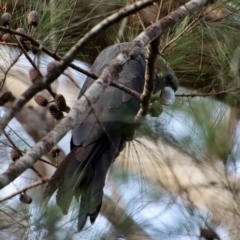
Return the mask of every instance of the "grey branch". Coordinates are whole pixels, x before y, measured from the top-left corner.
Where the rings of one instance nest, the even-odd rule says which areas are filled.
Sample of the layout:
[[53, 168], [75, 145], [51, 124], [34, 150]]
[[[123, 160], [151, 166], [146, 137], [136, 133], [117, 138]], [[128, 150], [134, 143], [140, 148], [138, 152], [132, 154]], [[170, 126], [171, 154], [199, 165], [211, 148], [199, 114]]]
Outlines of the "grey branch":
[[129, 15], [150, 5], [155, 1], [152, 0], [143, 0], [145, 1], [140, 1], [130, 5], [127, 7], [123, 8], [116, 13], [110, 16], [98, 24], [93, 28], [73, 46], [52, 70], [47, 76], [41, 78], [34, 84], [30, 88], [26, 90], [21, 97], [14, 102], [12, 108], [7, 111], [2, 118], [0, 122], [0, 136], [5, 128], [9, 122], [20, 109], [38, 92], [48, 87], [54, 80], [58, 78], [69, 65], [75, 58], [80, 51], [89, 41], [91, 39], [97, 35], [101, 31], [102, 31], [112, 24], [121, 19]]
[[31, 184], [11, 194], [1, 199], [0, 198], [0, 203], [1, 203], [10, 199], [30, 189], [34, 188], [43, 184], [44, 184], [49, 181], [49, 178], [42, 178], [42, 179]]
[[[33, 165], [41, 156], [45, 154], [71, 129], [75, 126], [77, 122], [82, 122], [90, 110], [90, 105], [97, 100], [107, 86], [111, 83], [114, 78], [115, 80], [122, 68], [123, 64], [127, 62], [129, 58], [135, 57], [138, 53], [140, 49], [142, 49], [153, 40], [160, 36], [169, 28], [193, 11], [203, 6], [207, 3], [207, 0], [194, 0], [190, 1], [159, 21], [150, 26], [136, 38], [130, 45], [128, 49], [117, 56], [102, 73], [99, 77], [86, 92], [85, 96], [81, 97], [72, 108], [69, 114], [50, 132], [37, 144], [15, 163], [10, 165], [8, 169], [4, 173], [0, 175], [0, 188], [2, 188], [11, 182], [27, 169]], [[73, 59], [76, 54], [81, 48], [86, 40], [89, 39], [90, 35], [94, 36], [94, 31], [96, 31], [101, 27], [101, 23], [94, 28], [86, 36], [75, 45], [62, 60], [58, 65], [57, 71], [52, 71], [49, 76], [43, 79], [43, 82], [38, 84], [40, 86], [44, 86], [51, 83], [61, 73], [60, 69], [64, 70]], [[27, 100], [26, 95], [21, 98], [15, 103], [13, 110], [7, 113], [7, 114], [2, 120], [0, 124], [1, 130], [3, 130], [8, 122], [14, 114], [16, 110], [19, 110], [19, 107], [23, 106]], [[131, 5], [123, 11], [121, 9], [122, 16], [126, 16], [126, 9], [132, 7], [132, 12], [136, 10], [136, 6], [144, 3], [145, 5], [150, 2], [145, 1], [143, 2], [139, 2]], [[102, 24], [108, 26], [111, 19], [113, 19], [113, 15], [102, 22]], [[32, 90], [29, 89], [27, 97], [35, 95], [33, 93], [29, 93]], [[116, 13], [114, 19], [120, 19]], [[32, 91], [34, 89], [34, 83]], [[35, 89], [36, 92], [39, 89]]]
[[143, 92], [141, 95], [141, 105], [136, 117], [136, 120], [138, 120], [146, 116], [146, 115], [148, 111], [148, 107], [150, 99], [153, 89], [154, 85], [154, 81], [155, 65], [158, 52], [158, 47], [160, 43], [160, 38], [158, 37], [150, 43], [148, 54], [147, 64], [146, 64], [145, 83]]

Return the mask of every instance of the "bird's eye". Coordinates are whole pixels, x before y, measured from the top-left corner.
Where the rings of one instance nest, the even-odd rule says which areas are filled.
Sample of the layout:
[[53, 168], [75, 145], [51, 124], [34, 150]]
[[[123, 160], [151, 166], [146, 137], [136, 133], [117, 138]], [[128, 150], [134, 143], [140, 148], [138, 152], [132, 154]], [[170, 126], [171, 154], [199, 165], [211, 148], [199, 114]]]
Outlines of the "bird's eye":
[[165, 78], [166, 82], [171, 82], [173, 78], [171, 74], [166, 74]]

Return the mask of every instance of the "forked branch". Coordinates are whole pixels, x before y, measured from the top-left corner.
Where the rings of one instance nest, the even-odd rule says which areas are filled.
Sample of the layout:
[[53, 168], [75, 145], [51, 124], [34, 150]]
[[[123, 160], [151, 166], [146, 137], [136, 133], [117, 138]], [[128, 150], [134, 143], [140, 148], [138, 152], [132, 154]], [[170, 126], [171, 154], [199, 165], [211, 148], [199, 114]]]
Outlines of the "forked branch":
[[[2, 188], [11, 182], [22, 173], [36, 162], [41, 156], [45, 154], [71, 129], [78, 123], [80, 123], [84, 120], [90, 109], [89, 105], [93, 104], [103, 92], [106, 87], [116, 78], [121, 71], [122, 67], [130, 58], [134, 58], [144, 47], [155, 39], [162, 36], [164, 32], [193, 11], [202, 7], [209, 1], [205, 0], [192, 0], [187, 3], [165, 17], [150, 26], [137, 37], [133, 40], [128, 49], [117, 56], [102, 73], [98, 79], [91, 86], [86, 92], [85, 95], [80, 98], [72, 108], [68, 115], [50, 132], [38, 143], [14, 164], [10, 165], [8, 169], [4, 173], [0, 175], [0, 188]], [[121, 10], [116, 14], [114, 14], [97, 25], [87, 34], [72, 48], [70, 50], [51, 73], [40, 82], [32, 87], [24, 93], [22, 97], [15, 102], [11, 111], [7, 112], [0, 123], [1, 130], [3, 130], [8, 122], [21, 107], [38, 91], [46, 87], [64, 71], [79, 51], [86, 43], [92, 37], [100, 30], [104, 29], [113, 22], [131, 13], [152, 3], [152, 1], [142, 1], [131, 5]]]

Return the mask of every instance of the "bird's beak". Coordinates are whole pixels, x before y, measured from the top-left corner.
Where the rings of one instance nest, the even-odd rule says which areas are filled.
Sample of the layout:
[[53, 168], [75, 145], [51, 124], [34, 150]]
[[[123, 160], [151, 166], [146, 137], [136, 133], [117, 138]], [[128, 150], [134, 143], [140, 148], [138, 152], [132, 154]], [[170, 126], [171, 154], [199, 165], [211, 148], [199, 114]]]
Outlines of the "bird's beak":
[[167, 86], [165, 86], [160, 93], [160, 102], [162, 105], [169, 106], [173, 104], [175, 100], [175, 95], [174, 91], [171, 87]]

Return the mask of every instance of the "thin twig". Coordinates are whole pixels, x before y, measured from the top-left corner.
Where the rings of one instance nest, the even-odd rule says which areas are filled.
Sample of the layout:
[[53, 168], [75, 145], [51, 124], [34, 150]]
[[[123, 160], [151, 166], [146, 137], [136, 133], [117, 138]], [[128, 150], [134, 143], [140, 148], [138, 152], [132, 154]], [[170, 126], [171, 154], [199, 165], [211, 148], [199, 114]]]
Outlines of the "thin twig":
[[14, 37], [18, 45], [22, 52], [25, 56], [29, 62], [37, 72], [39, 75], [39, 76], [43, 76], [42, 75], [40, 71], [34, 62], [30, 57], [26, 51], [22, 44], [17, 38], [14, 34]]
[[240, 87], [235, 87], [237, 88], [232, 88], [228, 90], [218, 92], [214, 92], [203, 94], [195, 93], [191, 94], [181, 93], [175, 94], [176, 97], [185, 97], [189, 98], [192, 97], [190, 98], [197, 97], [205, 97], [216, 96], [226, 94], [232, 93], [239, 94], [240, 88]]
[[19, 0], [16, 0], [14, 4], [14, 5], [12, 12], [12, 16], [14, 14], [18, 4]]
[[199, 24], [199, 21], [197, 24], [196, 22], [200, 20], [198, 19], [202, 16], [203, 12], [207, 9], [205, 8], [207, 7], [203, 8], [201, 12], [198, 15], [189, 25], [185, 27], [185, 29], [174, 38], [167, 43], [166, 44], [162, 49], [160, 52], [160, 54], [163, 54], [166, 49], [174, 42], [180, 38], [180, 37], [188, 32]]
[[4, 85], [8, 74], [11, 69], [18, 60], [22, 54], [23, 53], [20, 53], [11, 64], [8, 68], [4, 74], [4, 76], [1, 82], [0, 91], [1, 91]]
[[156, 19], [156, 21], [160, 19], [159, 18], [161, 13], [162, 8], [163, 0], [161, 0], [159, 4], [158, 11]]
[[[15, 39], [17, 42], [21, 50], [29, 62], [33, 67], [36, 71], [38, 73], [39, 77], [43, 77], [39, 69], [36, 65], [35, 63], [30, 57], [24, 48], [21, 42], [17, 39], [15, 35], [14, 34]], [[53, 91], [50, 85], [46, 87], [46, 88], [53, 98], [55, 98], [56, 94]]]
[[[138, 11], [136, 14], [136, 15], [143, 30], [147, 29], [146, 28], [142, 19]], [[132, 0], [131, 2], [133, 3], [136, 1]]]
[[[187, 3], [160, 20], [150, 26], [130, 43], [129, 47], [125, 51], [121, 53], [113, 60], [109, 64], [102, 72], [98, 80], [93, 83], [86, 91], [84, 95], [80, 98], [72, 108], [68, 115], [59, 122], [51, 132], [50, 132], [21, 158], [13, 164], [11, 164], [5, 172], [0, 175], [0, 189], [7, 185], [27, 169], [32, 166], [42, 155], [51, 150], [54, 145], [71, 129], [78, 123], [82, 123], [91, 109], [88, 103], [89, 100], [90, 104], [95, 102], [107, 87], [111, 84], [112, 80], [117, 78], [122, 69], [123, 65], [130, 59], [137, 56], [143, 49], [147, 45], [156, 38], [161, 37], [163, 33], [193, 11], [202, 7], [209, 1], [207, 0], [192, 0]], [[153, 3], [150, 1], [142, 1], [131, 5], [106, 19], [97, 25], [74, 45], [65, 56], [57, 65], [42, 81], [32, 85], [13, 105], [11, 110], [7, 111], [1, 120], [0, 125], [0, 132], [4, 129], [15, 113], [21, 109], [27, 101], [41, 89], [53, 82], [69, 65], [69, 63], [73, 61], [76, 55], [89, 40], [112, 23], [119, 20], [124, 17]]]
[[[112, 15], [105, 19], [94, 27], [71, 48], [65, 55], [60, 62], [58, 62], [54, 68], [45, 77], [41, 78], [37, 81], [22, 94], [20, 98], [16, 99], [13, 104], [12, 108], [6, 111], [0, 122], [0, 135], [9, 122], [20, 109], [37, 93], [47, 87], [61, 75], [74, 59], [79, 52], [89, 41], [89, 40], [98, 35], [99, 32], [102, 31], [112, 24], [133, 13], [153, 4], [154, 0], [143, 0], [124, 8], [123, 8], [116, 13]], [[105, 81], [111, 83], [112, 79], [110, 77], [109, 81]], [[105, 89], [107, 85], [103, 88]]]
[[[4, 42], [0, 41], [1, 46], [2, 45], [11, 46], [18, 47], [18, 44], [11, 42], [13, 43], [8, 42]], [[1, 25], [0, 27], [1, 29]], [[3, 28], [5, 29], [7, 28]], [[4, 31], [6, 30], [2, 30]]]
[[[6, 28], [0, 26], [0, 30], [13, 34], [18, 35], [24, 37], [38, 47], [40, 46], [39, 42], [38, 42], [30, 36], [10, 29]], [[72, 63], [70, 63], [69, 66], [70, 67], [75, 70], [86, 75], [86, 76], [90, 77], [94, 79], [98, 79], [99, 77], [99, 76], [95, 74]], [[114, 81], [111, 84], [111, 86], [117, 87], [125, 92], [130, 94], [136, 97], [136, 98], [140, 98], [140, 94], [137, 92], [126, 87], [125, 86]], [[41, 50], [45, 53], [53, 58], [58, 61], [62, 61], [62, 57], [52, 52], [43, 46], [41, 44]], [[13, 46], [17, 46], [19, 45], [15, 44], [4, 43], [2, 44]], [[72, 81], [71, 77], [70, 80]]]
[[9, 214], [3, 210], [1, 208], [0, 210], [1, 212], [6, 215], [15, 222], [20, 225], [24, 227], [24, 228], [28, 228], [28, 226], [25, 226], [25, 225], [21, 223], [22, 222], [15, 219]]
[[[0, 140], [0, 143], [4, 145], [5, 146], [10, 147], [8, 148], [13, 148], [17, 150], [23, 154], [25, 154], [25, 151], [23, 151], [17, 148], [18, 147], [13, 147], [13, 146], [4, 142]], [[56, 168], [58, 166], [48, 161], [41, 158], [39, 158], [39, 161], [43, 162], [52, 166]]]
[[[12, 146], [12, 148], [13, 148], [19, 152], [20, 156], [21, 156], [25, 155], [23, 153], [25, 152], [20, 151], [20, 150], [11, 139], [7, 133], [6, 133], [4, 129], [3, 133], [4, 135]], [[33, 166], [31, 168], [36, 174], [39, 178], [42, 178], [43, 177], [41, 173]]]
[[31, 145], [26, 142], [28, 141], [25, 141], [23, 137], [22, 137], [10, 126], [7, 127], [17, 136], [17, 137], [29, 147], [31, 147]]
[[146, 116], [147, 113], [151, 95], [153, 90], [154, 84], [155, 64], [157, 57], [158, 51], [158, 47], [160, 43], [160, 39], [158, 36], [158, 38], [152, 41], [149, 46], [148, 51], [148, 57], [146, 61], [146, 62], [145, 83], [143, 92], [141, 95], [141, 103], [140, 108], [137, 114], [135, 119], [138, 121], [140, 119], [141, 119]]
[[[72, 20], [74, 11], [75, 11], [76, 6], [78, 1], [76, 0], [75, 1], [75, 2], [72, 10], [68, 21], [66, 29], [67, 28], [68, 28]], [[58, 43], [54, 53], [56, 54], [59, 47], [65, 35], [67, 30], [65, 30], [62, 35]]]
[[0, 198], [0, 203], [1, 203], [12, 198], [17, 195], [21, 193], [23, 193], [30, 189], [34, 188], [40, 185], [47, 183], [50, 179], [51, 178], [41, 178], [41, 180], [35, 182], [11, 194], [1, 199]]
[[112, 11], [98, 15], [88, 18], [85, 19], [77, 23], [65, 28], [62, 28], [58, 30], [56, 30], [52, 32], [46, 37], [45, 38], [43, 41], [43, 43], [48, 40], [52, 38], [51, 37], [57, 34], [60, 34], [75, 28], [77, 28], [77, 29], [82, 25], [93, 20], [94, 20], [112, 15], [112, 14], [118, 12], [115, 10], [113, 11]]

